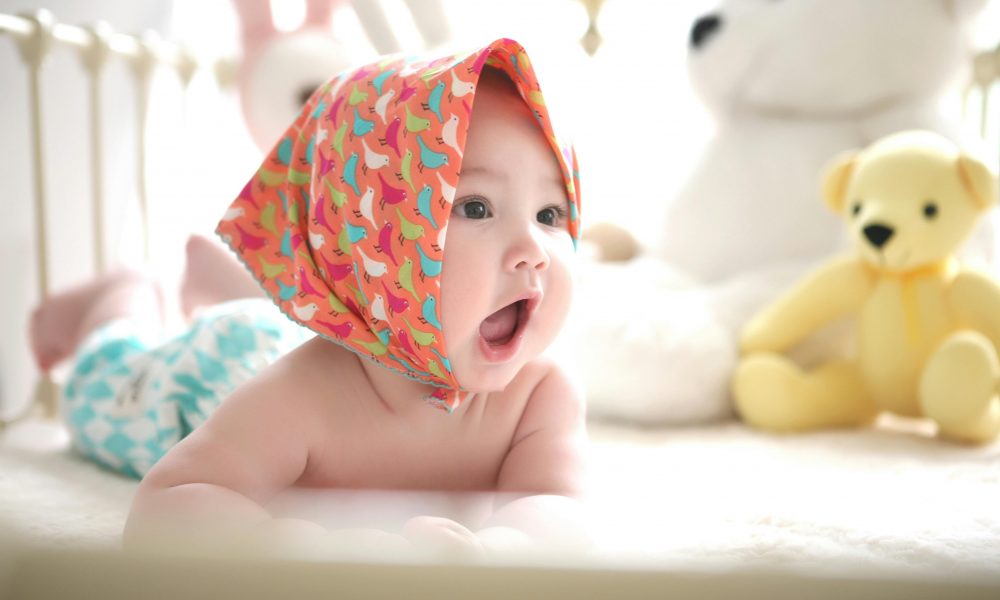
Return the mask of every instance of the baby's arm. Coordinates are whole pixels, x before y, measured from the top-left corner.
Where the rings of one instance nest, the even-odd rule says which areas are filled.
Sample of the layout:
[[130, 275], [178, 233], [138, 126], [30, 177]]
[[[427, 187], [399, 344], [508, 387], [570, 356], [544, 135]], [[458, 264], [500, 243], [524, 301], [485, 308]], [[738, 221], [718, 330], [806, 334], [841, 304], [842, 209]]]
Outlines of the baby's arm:
[[187, 542], [214, 542], [262, 525], [279, 525], [300, 535], [311, 529], [307, 522], [273, 522], [263, 506], [280, 490], [294, 484], [306, 469], [316, 419], [310, 418], [310, 402], [285, 361], [280, 361], [227, 398], [208, 421], [170, 451], [143, 479], [133, 503], [124, 534], [126, 546], [143, 541], [157, 541], [165, 533]]
[[452, 552], [500, 552], [521, 551], [536, 548], [577, 550], [589, 547], [589, 539], [582, 526], [581, 510], [576, 498], [582, 490], [584, 446], [586, 442], [585, 414], [582, 390], [557, 365], [534, 365], [545, 370], [532, 389], [499, 472], [493, 512], [475, 532], [450, 519], [430, 516], [415, 517], [407, 523], [402, 533], [419, 548], [432, 548]]
[[484, 546], [502, 548], [517, 542], [518, 537], [540, 545], [578, 549], [589, 544], [576, 498], [582, 492], [584, 473], [584, 454], [586, 441], [585, 408], [582, 388], [557, 365], [553, 365], [532, 392], [499, 475], [498, 486], [500, 505], [477, 534]]

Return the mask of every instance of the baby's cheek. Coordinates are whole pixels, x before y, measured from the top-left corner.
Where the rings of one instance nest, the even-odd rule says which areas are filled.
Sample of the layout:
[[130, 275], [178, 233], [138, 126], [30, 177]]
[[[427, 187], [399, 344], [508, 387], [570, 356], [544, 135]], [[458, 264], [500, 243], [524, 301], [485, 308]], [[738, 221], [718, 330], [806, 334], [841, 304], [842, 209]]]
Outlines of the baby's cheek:
[[572, 297], [575, 284], [575, 278], [577, 271], [578, 256], [571, 246], [565, 247], [560, 245], [551, 253], [552, 259], [550, 267], [552, 274], [553, 281], [551, 285], [563, 291], [568, 299]]
[[547, 313], [550, 323], [557, 334], [564, 322], [572, 301], [575, 284], [574, 272], [571, 268], [571, 263], [564, 261], [553, 261], [550, 272], [548, 287], [545, 291], [545, 301], [549, 304]]

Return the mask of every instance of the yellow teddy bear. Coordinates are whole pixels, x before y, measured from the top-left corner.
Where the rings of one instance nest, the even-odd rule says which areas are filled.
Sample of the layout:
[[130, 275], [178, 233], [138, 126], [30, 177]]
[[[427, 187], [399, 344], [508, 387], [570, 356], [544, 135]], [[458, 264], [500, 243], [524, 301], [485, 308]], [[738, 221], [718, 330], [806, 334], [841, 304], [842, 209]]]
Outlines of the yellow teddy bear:
[[[845, 221], [856, 249], [853, 254], [830, 261], [748, 322], [741, 339], [742, 358], [732, 382], [737, 409], [749, 424], [774, 431], [797, 431], [826, 427], [858, 426], [869, 422], [881, 411], [932, 418], [945, 438], [980, 444], [994, 439], [1000, 431], [1000, 360], [1000, 285], [990, 276], [959, 265], [953, 255], [981, 217], [998, 199], [998, 178], [986, 165], [965, 155], [951, 141], [931, 132], [909, 131], [886, 136], [864, 150], [836, 159], [825, 175], [822, 192], [829, 207]], [[849, 315], [857, 318], [856, 356], [847, 360], [833, 360], [807, 372], [782, 354], [831, 321]]]

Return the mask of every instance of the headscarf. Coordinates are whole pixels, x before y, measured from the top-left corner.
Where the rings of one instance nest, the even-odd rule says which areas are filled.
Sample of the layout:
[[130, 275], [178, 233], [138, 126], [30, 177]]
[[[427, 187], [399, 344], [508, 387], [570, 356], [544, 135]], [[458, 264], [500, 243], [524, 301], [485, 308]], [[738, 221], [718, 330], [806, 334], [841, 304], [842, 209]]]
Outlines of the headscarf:
[[448, 360], [440, 317], [440, 283], [448, 223], [456, 190], [479, 77], [485, 67], [497, 68], [509, 77], [536, 118], [560, 165], [568, 199], [568, 228], [575, 246], [579, 228], [579, 187], [575, 153], [557, 140], [534, 70], [522, 45], [502, 38], [481, 49], [430, 60], [394, 56], [339, 74], [316, 91], [226, 212], [216, 230], [257, 279], [279, 308], [293, 321], [389, 369], [438, 387], [426, 400], [453, 412], [463, 395]]

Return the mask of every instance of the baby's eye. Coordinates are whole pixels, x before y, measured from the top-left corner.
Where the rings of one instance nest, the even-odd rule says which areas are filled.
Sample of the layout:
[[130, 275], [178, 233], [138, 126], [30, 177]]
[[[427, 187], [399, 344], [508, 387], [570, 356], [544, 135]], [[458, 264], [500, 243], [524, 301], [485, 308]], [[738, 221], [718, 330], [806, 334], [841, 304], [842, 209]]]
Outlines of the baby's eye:
[[485, 202], [478, 200], [470, 200], [460, 204], [456, 208], [461, 216], [470, 219], [484, 219], [490, 216], [492, 216]]
[[565, 210], [560, 207], [552, 206], [553, 207], [548, 207], [539, 212], [536, 217], [539, 222], [545, 225], [555, 227], [561, 225], [562, 220], [565, 216]]

